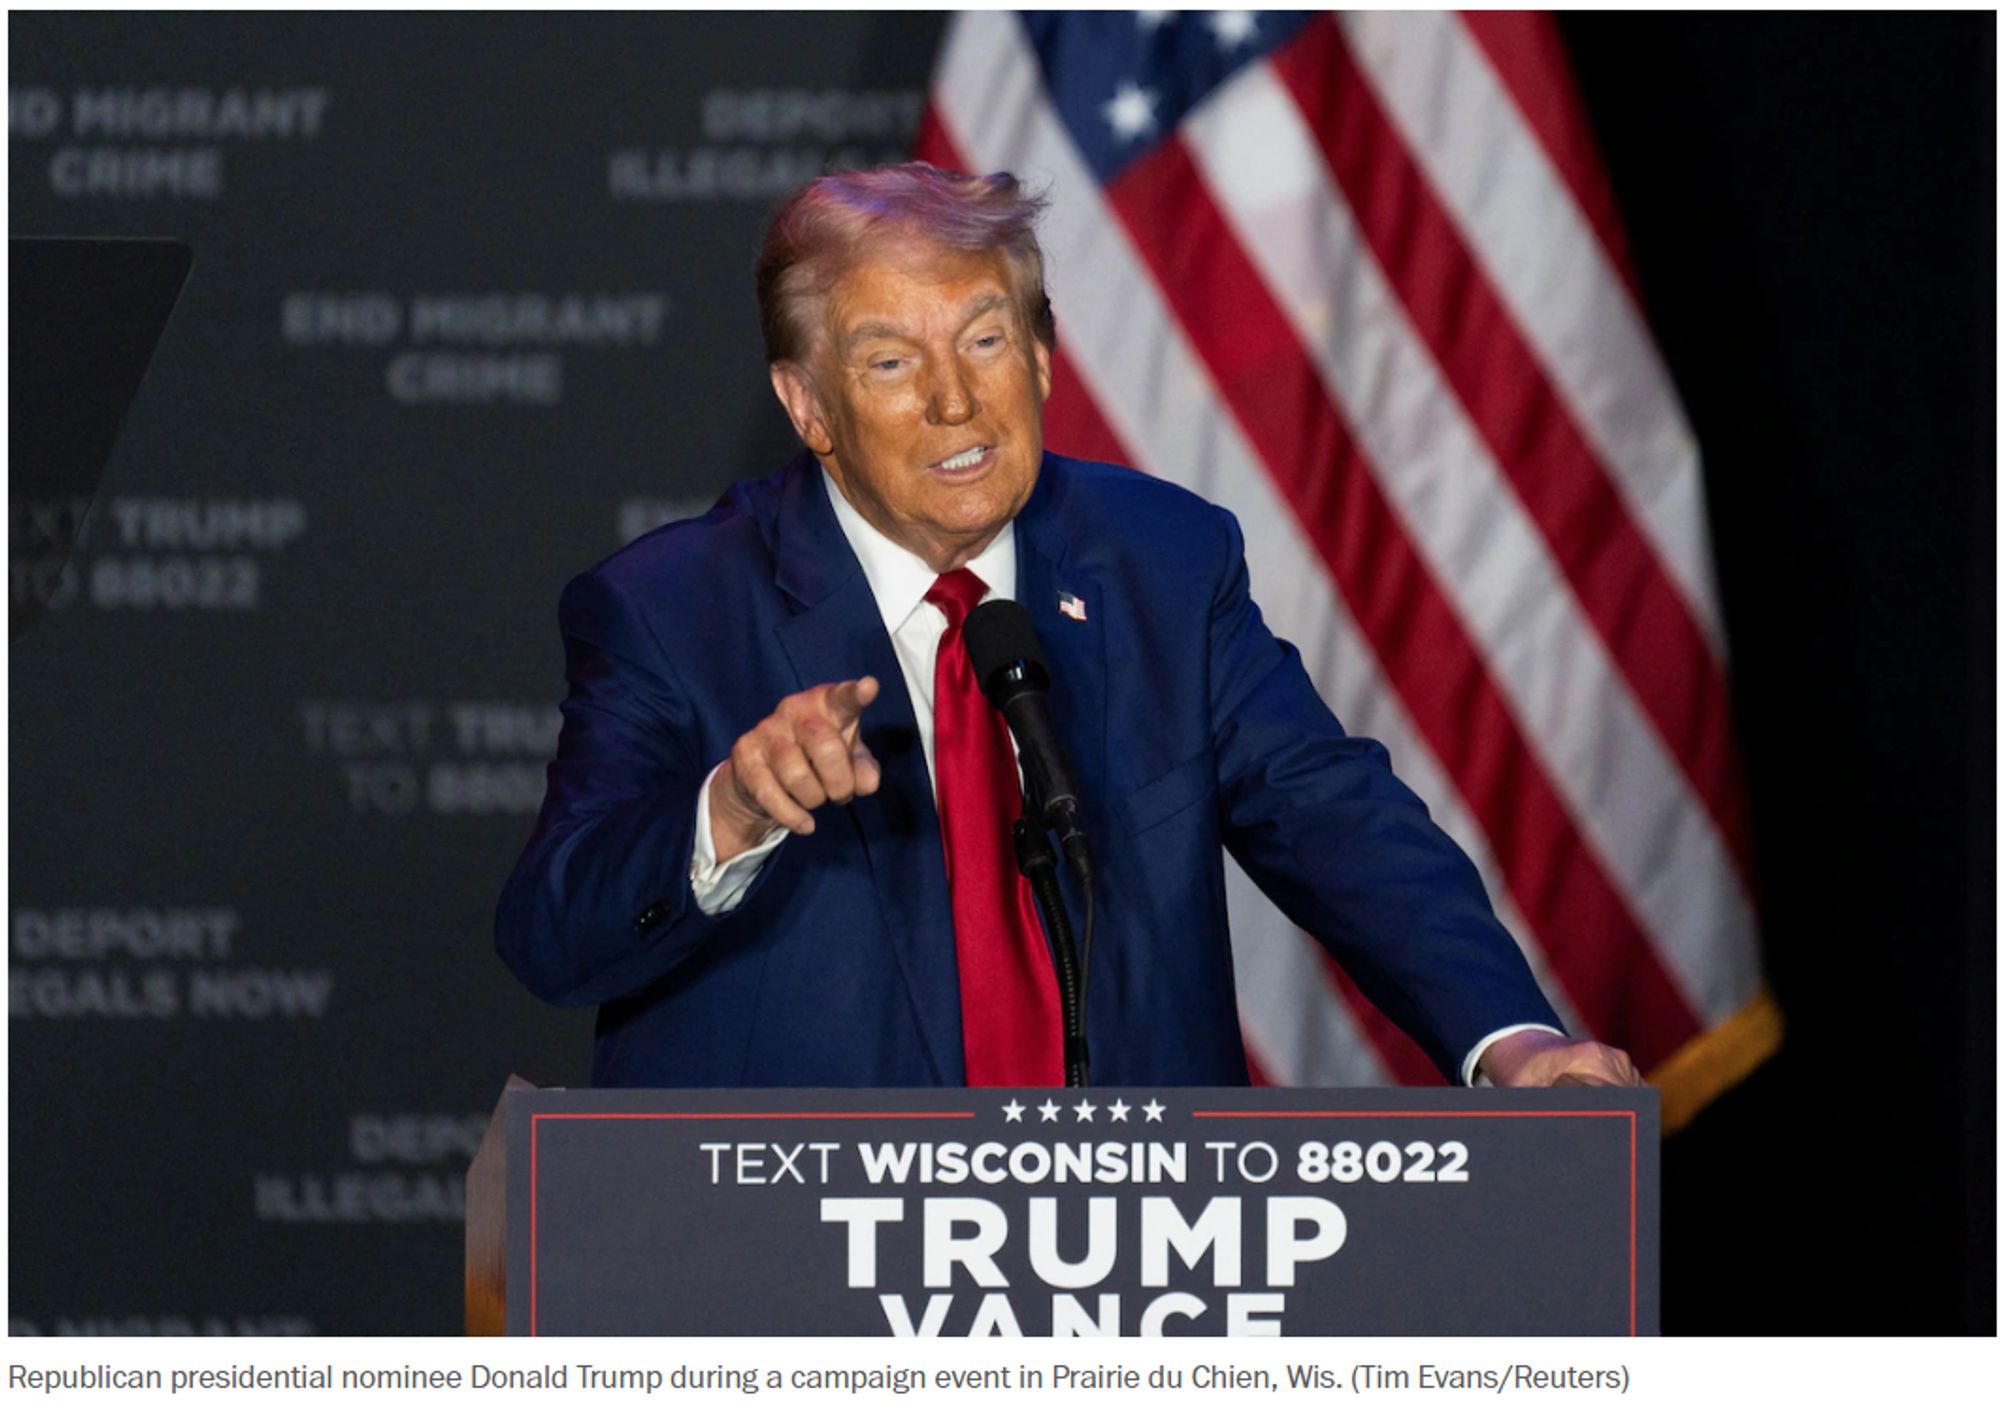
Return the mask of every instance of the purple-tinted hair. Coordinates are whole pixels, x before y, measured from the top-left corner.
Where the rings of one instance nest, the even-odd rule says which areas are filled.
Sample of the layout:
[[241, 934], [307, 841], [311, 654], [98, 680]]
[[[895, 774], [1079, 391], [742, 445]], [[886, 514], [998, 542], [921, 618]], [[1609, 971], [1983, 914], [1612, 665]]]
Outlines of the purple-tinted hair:
[[765, 235], [756, 266], [756, 289], [768, 361], [801, 360], [810, 344], [818, 302], [845, 268], [870, 244], [885, 237], [915, 235], [948, 247], [971, 251], [1004, 251], [1032, 334], [1049, 350], [1055, 347], [1054, 317], [1045, 288], [1043, 258], [1033, 229], [1046, 201], [1023, 191], [1015, 177], [1005, 171], [977, 177], [913, 162], [822, 176], [796, 191], [776, 212]]

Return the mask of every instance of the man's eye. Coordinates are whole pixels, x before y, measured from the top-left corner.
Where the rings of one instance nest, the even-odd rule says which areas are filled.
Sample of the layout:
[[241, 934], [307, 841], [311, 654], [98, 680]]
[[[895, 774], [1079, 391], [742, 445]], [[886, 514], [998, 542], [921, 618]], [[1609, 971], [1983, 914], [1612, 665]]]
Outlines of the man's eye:
[[997, 333], [993, 333], [981, 337], [975, 341], [975, 347], [990, 348], [1000, 346], [1004, 341], [1004, 335]]
[[903, 364], [903, 359], [883, 359], [875, 361], [871, 365], [872, 370], [887, 373], [899, 370]]

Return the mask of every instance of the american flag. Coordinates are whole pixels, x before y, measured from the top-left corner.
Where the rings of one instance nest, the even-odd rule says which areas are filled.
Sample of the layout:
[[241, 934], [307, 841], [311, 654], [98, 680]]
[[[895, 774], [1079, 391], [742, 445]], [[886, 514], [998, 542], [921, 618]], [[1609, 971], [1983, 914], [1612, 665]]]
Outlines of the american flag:
[[[1708, 546], [1697, 446], [1649, 331], [1614, 204], [1552, 22], [1545, 14], [975, 13], [954, 19], [940, 55], [917, 156], [957, 170], [1011, 170], [1053, 198], [1042, 232], [1060, 339], [1046, 438], [1054, 450], [1137, 466], [1229, 507], [1244, 525], [1254, 592], [1274, 630], [1297, 645], [1323, 696], [1350, 730], [1374, 736], [1480, 868], [1497, 908], [1570, 1028], [1626, 1047], [1663, 1092], [1664, 1123], [1677, 1126], [1776, 1048], [1781, 1022], [1760, 978], [1747, 811], [1732, 742], [1723, 633]], [[1261, 1079], [1287, 1085], [1436, 1083], [1442, 1076], [1231, 866], [1231, 917], [1245, 1046]]]

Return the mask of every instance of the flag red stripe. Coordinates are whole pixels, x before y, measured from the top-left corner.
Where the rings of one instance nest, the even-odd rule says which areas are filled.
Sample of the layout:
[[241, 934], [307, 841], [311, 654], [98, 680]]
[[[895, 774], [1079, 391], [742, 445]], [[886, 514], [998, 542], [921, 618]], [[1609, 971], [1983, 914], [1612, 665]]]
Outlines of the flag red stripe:
[[1048, 449], [1070, 456], [1130, 466], [1137, 462], [1107, 423], [1091, 394], [1059, 347], [1052, 359], [1052, 394], [1044, 409], [1044, 440]]
[[1700, 1029], [1693, 1013], [1546, 778], [1522, 730], [1489, 680], [1477, 649], [1413, 545], [1289, 324], [1233, 236], [1180, 139], [1171, 137], [1126, 170], [1105, 193], [1239, 424], [1335, 580], [1403, 702], [1492, 841], [1496, 865], [1582, 1017], [1595, 1031], [1625, 1033], [1642, 1065], [1661, 1059]]
[[1728, 695], [1722, 665], [1609, 475], [1415, 162], [1355, 62], [1336, 21], [1312, 24], [1272, 60], [1274, 69], [1297, 102], [1366, 239], [1423, 340], [1536, 524], [1623, 677], [1713, 818], [1747, 888], [1750, 873], [1748, 819], [1733, 750]]
[[928, 101], [921, 115], [917, 132], [912, 144], [912, 158], [946, 170], [965, 171], [965, 164], [960, 147], [952, 137], [936, 104]]
[[1254, 1087], [1266, 1087], [1282, 1085], [1272, 1080], [1268, 1066], [1257, 1054], [1250, 1025], [1246, 1023], [1240, 1023], [1240, 1027], [1246, 1068], [1250, 1085]]
[[1639, 304], [1638, 286], [1611, 185], [1592, 135], [1553, 15], [1545, 12], [1467, 11], [1457, 16], [1489, 60], [1507, 92], [1576, 199], [1609, 260]]

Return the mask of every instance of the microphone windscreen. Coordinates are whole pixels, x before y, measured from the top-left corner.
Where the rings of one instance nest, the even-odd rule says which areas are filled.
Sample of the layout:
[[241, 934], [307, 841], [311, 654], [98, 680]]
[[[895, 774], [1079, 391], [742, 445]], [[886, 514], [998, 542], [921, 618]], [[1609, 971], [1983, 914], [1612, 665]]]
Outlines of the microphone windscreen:
[[1027, 662], [1044, 681], [1048, 667], [1027, 612], [1018, 602], [994, 597], [979, 605], [966, 617], [963, 627], [964, 642], [976, 674], [983, 688], [991, 694], [993, 677], [1020, 662]]

